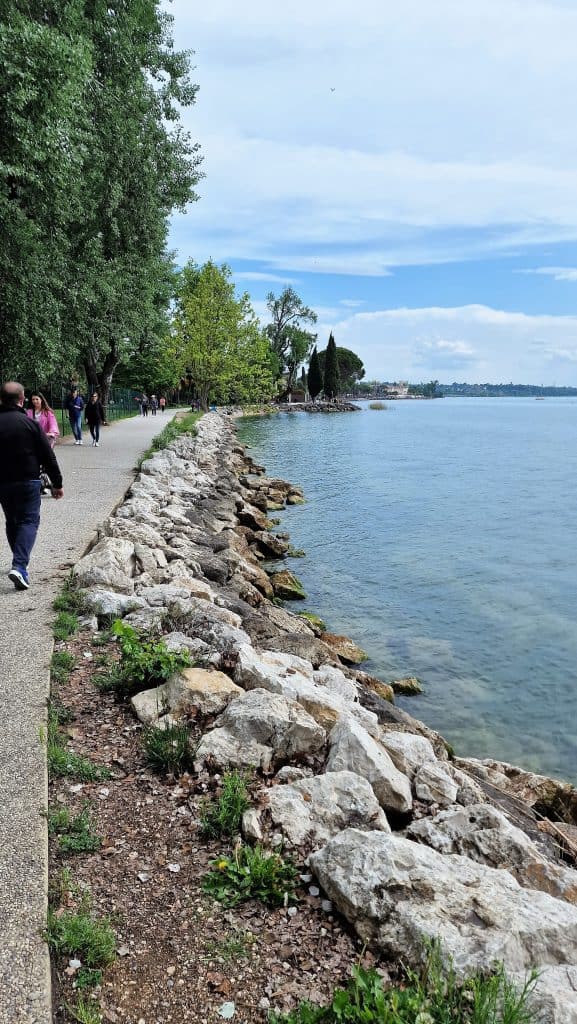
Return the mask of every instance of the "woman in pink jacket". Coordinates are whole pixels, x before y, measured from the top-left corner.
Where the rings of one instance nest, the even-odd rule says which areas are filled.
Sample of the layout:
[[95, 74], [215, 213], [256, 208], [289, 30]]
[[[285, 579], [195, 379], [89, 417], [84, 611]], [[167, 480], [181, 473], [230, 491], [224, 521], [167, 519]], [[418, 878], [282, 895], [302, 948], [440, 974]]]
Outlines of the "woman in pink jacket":
[[40, 392], [32, 393], [30, 401], [30, 407], [27, 411], [27, 416], [32, 419], [38, 422], [42, 430], [47, 436], [51, 446], [54, 447], [56, 437], [59, 436], [59, 430], [55, 415], [53, 411], [49, 406], [45, 398]]

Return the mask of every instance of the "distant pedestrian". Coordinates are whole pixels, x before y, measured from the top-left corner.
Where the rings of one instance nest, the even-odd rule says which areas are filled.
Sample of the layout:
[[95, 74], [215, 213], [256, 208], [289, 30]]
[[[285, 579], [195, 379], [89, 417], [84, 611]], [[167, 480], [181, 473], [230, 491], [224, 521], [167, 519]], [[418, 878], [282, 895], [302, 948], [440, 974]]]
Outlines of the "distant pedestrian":
[[142, 415], [142, 412], [141, 397], [137, 395], [138, 396], [134, 396], [134, 400], [137, 402], [138, 406], [139, 414]]
[[160, 396], [159, 401], [160, 413], [164, 413], [165, 408], [166, 404], [166, 400], [164, 396]]
[[155, 395], [152, 393], [150, 400], [150, 405], [151, 411], [153, 416], [156, 416], [158, 405], [158, 401]]
[[103, 407], [100, 401], [98, 393], [94, 391], [87, 404], [85, 410], [85, 418], [89, 428], [92, 439], [92, 445], [98, 448], [100, 439], [100, 426], [105, 424], [105, 416]]
[[36, 420], [43, 431], [47, 436], [51, 447], [53, 448], [57, 437], [59, 436], [59, 429], [55, 414], [48, 404], [44, 395], [40, 392], [34, 392], [31, 396], [27, 416], [32, 419]]
[[72, 388], [66, 404], [73, 435], [75, 439], [74, 445], [83, 445], [82, 436], [82, 414], [85, 403], [77, 388]]
[[148, 415], [149, 401], [147, 395], [143, 393], [141, 399], [141, 405], [142, 415], [147, 418]]
[[41, 493], [40, 466], [44, 467], [51, 481], [53, 498], [63, 498], [62, 476], [53, 451], [46, 435], [33, 419], [26, 416], [24, 408], [24, 390], [21, 384], [14, 382], [6, 382], [0, 386], [0, 501], [6, 520], [6, 535], [12, 554], [12, 566], [8, 575], [17, 590], [25, 590], [29, 588], [28, 565], [40, 522]]

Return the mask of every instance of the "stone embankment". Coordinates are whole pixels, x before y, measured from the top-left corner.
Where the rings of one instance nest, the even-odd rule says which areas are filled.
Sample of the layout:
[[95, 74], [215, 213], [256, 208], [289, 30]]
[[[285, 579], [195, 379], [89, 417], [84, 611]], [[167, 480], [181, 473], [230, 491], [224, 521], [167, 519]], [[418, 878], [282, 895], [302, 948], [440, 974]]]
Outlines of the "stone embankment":
[[392, 704], [392, 688], [357, 667], [363, 653], [345, 638], [327, 633], [320, 621], [287, 611], [277, 600], [303, 597], [298, 581], [286, 570], [270, 574], [264, 566], [288, 553], [287, 535], [271, 533], [270, 510], [304, 500], [301, 492], [284, 481], [267, 479], [237, 443], [231, 419], [210, 413], [200, 421], [197, 438], [181, 437], [145, 462], [125, 501], [108, 521], [105, 534], [74, 570], [96, 622], [117, 615], [143, 631], [161, 631], [169, 650], [189, 649], [196, 665], [157, 688], [136, 694], [133, 711], [144, 723], [162, 726], [183, 718], [201, 726], [202, 738], [194, 747], [197, 769], [254, 766], [263, 774], [262, 792], [243, 820], [247, 837], [290, 847], [311, 865], [328, 897], [362, 937], [409, 966], [422, 960], [425, 938], [436, 936], [461, 972], [501, 962], [521, 983], [532, 968], [541, 972], [534, 995], [542, 1024], [577, 1024], [577, 873], [574, 864], [577, 795], [571, 787], [499, 763], [452, 759], [444, 739]]

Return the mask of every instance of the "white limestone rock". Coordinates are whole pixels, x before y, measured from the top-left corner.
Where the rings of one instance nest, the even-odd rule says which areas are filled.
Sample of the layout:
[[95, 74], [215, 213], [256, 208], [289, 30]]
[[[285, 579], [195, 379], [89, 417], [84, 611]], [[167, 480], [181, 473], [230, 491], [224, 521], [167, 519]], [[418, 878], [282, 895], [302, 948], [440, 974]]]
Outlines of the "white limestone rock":
[[370, 784], [358, 774], [350, 771], [339, 771], [297, 780], [289, 784], [276, 786], [268, 791], [269, 807], [273, 822], [280, 827], [290, 843], [296, 847], [306, 843], [316, 849], [338, 832], [349, 826], [370, 830], [375, 829], [390, 831], [386, 817], [377, 800]]
[[165, 696], [168, 707], [174, 717], [180, 717], [194, 709], [203, 716], [212, 716], [221, 714], [232, 700], [244, 693], [228, 676], [219, 671], [210, 671], [197, 667], [187, 667], [176, 673], [168, 680], [165, 690]]
[[380, 804], [384, 809], [405, 813], [412, 808], [411, 786], [407, 777], [398, 771], [388, 753], [358, 722], [351, 718], [341, 717], [331, 732], [329, 738], [330, 751], [326, 764], [326, 772], [334, 772], [346, 770], [359, 774], [370, 783]]
[[424, 764], [435, 763], [437, 759], [431, 743], [425, 737], [411, 733], [381, 729], [379, 739], [382, 746], [386, 749], [398, 770], [408, 776], [412, 780], [417, 772]]
[[113, 591], [95, 588], [93, 589], [80, 591], [85, 608], [99, 615], [121, 618], [129, 612], [145, 607], [145, 603], [139, 596], [123, 594]]
[[80, 587], [87, 588], [95, 587], [127, 594], [132, 594], [134, 590], [135, 551], [133, 543], [128, 540], [110, 537], [103, 537], [88, 554], [78, 562], [73, 571]]
[[421, 766], [414, 777], [414, 785], [416, 797], [423, 802], [437, 804], [443, 807], [456, 802], [459, 789], [458, 785], [446, 770], [446, 766], [439, 763], [433, 764], [428, 763]]
[[323, 849], [311, 855], [310, 864], [329, 897], [355, 928], [364, 941], [374, 942], [389, 956], [417, 965], [423, 958], [424, 940], [437, 938], [445, 955], [451, 956], [459, 973], [488, 969], [496, 962], [502, 961], [507, 971], [522, 974], [534, 967], [577, 963], [577, 908], [542, 892], [522, 888], [508, 872], [491, 868], [457, 855], [444, 855], [396, 835], [348, 829], [335, 836]]

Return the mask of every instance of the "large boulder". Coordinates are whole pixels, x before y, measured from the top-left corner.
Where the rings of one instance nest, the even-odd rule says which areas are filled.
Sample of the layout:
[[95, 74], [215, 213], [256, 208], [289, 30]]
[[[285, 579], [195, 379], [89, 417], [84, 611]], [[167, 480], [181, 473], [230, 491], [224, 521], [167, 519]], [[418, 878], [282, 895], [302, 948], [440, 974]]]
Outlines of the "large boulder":
[[375, 829], [390, 831], [390, 827], [369, 783], [353, 771], [329, 772], [328, 773], [298, 780], [286, 785], [278, 785], [268, 791], [269, 808], [274, 823], [280, 827], [291, 844], [299, 846], [305, 843], [316, 849], [344, 828], [351, 826], [366, 830]]
[[228, 676], [219, 671], [210, 671], [197, 667], [188, 667], [173, 675], [166, 684], [165, 699], [174, 718], [189, 714], [193, 709], [203, 717], [220, 715], [232, 700], [240, 696], [244, 692]]
[[116, 618], [120, 618], [129, 612], [145, 607], [145, 601], [140, 597], [97, 588], [79, 591], [82, 597], [83, 606], [86, 610], [101, 616], [108, 616]]
[[416, 797], [426, 803], [437, 804], [443, 807], [453, 804], [457, 801], [459, 786], [453, 779], [444, 765], [438, 763], [426, 763], [420, 766], [413, 778]]
[[323, 665], [338, 665], [338, 660], [329, 647], [320, 640], [309, 633], [303, 633], [299, 631], [294, 633], [283, 633], [266, 640], [268, 649], [296, 655], [312, 663], [314, 668], [318, 668]]
[[102, 589], [131, 594], [134, 590], [135, 551], [133, 542], [125, 539], [109, 537], [103, 537], [88, 554], [78, 562], [73, 571], [80, 587], [87, 588], [96, 587]]
[[457, 855], [445, 855], [393, 834], [347, 829], [336, 836], [322, 849], [311, 855], [310, 864], [330, 898], [355, 928], [364, 941], [374, 942], [390, 957], [414, 964], [423, 960], [427, 940], [438, 939], [444, 955], [451, 955], [458, 971], [468, 973], [477, 969], [486, 970], [501, 960], [508, 971], [523, 973], [535, 967], [577, 963], [577, 908], [542, 892], [523, 889], [508, 872], [491, 868]]
[[270, 580], [273, 590], [275, 596], [283, 600], [302, 600], [306, 598], [305, 592], [301, 583], [295, 575], [288, 570], [281, 570], [270, 575]]
[[410, 811], [412, 804], [411, 786], [407, 777], [398, 771], [386, 750], [354, 719], [341, 717], [331, 732], [329, 738], [330, 750], [325, 769], [331, 772], [347, 770], [353, 771], [366, 779], [371, 785], [383, 809], [403, 813]]
[[577, 903], [577, 871], [554, 863], [545, 857], [534, 842], [521, 830], [513, 825], [501, 811], [484, 803], [466, 807], [453, 808], [441, 812], [433, 818], [424, 818], [411, 824], [406, 833], [408, 837], [431, 847], [439, 852], [464, 855], [477, 862], [497, 868], [505, 868], [513, 874], [522, 887], [541, 890], [572, 903]]
[[258, 688], [246, 693], [229, 704], [226, 710], [216, 721], [215, 728], [204, 735], [197, 750], [195, 763], [201, 765], [209, 759], [222, 766], [236, 763], [232, 756], [238, 756], [240, 764], [256, 766], [268, 770], [272, 765], [317, 754], [323, 747], [326, 740], [326, 733], [317, 723], [297, 702]]
[[477, 778], [482, 784], [486, 784], [505, 794], [523, 802], [545, 817], [571, 824], [577, 824], [577, 789], [569, 783], [564, 782], [531, 772], [505, 762], [500, 762], [489, 759], [479, 760], [472, 758], [464, 759], [456, 758], [455, 764]]
[[360, 663], [368, 658], [368, 654], [352, 640], [346, 636], [325, 632], [319, 638], [343, 661], [353, 664]]
[[386, 749], [398, 770], [410, 778], [413, 779], [418, 770], [424, 765], [435, 763], [437, 759], [430, 741], [426, 738], [419, 735], [397, 731], [381, 729], [379, 738], [381, 745]]

